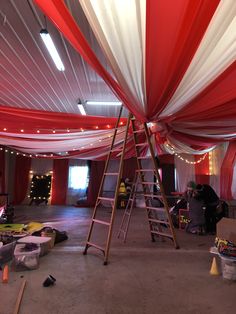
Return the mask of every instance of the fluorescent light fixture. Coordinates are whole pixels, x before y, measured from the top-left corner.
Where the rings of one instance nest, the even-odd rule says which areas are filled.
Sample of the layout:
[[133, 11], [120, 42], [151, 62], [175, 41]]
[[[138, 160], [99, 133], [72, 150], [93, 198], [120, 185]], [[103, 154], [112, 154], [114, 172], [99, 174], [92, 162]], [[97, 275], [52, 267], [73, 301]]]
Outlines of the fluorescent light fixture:
[[86, 104], [89, 105], [94, 105], [109, 106], [117, 106], [122, 105], [122, 102], [116, 101], [86, 101]]
[[54, 62], [56, 66], [59, 71], [64, 71], [65, 69], [64, 65], [63, 64], [55, 46], [50, 35], [46, 29], [42, 29], [40, 32], [40, 35]]
[[80, 112], [82, 115], [86, 115], [86, 113], [82, 104], [78, 104], [78, 109], [79, 107]]

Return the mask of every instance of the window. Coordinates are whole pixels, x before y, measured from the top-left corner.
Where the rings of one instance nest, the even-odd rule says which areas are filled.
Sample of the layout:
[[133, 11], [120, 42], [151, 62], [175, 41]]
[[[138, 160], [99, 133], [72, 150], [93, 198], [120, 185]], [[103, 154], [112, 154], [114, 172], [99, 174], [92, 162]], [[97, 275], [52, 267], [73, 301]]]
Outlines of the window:
[[88, 185], [88, 166], [70, 166], [69, 169], [69, 174], [68, 187], [72, 189], [78, 190], [81, 189], [83, 190], [87, 189]]

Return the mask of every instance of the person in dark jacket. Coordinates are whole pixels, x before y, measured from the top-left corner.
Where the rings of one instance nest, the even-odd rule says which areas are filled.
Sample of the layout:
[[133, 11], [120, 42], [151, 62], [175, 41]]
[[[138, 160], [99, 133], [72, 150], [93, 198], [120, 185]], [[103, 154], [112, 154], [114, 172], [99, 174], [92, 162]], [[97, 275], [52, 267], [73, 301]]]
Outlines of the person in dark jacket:
[[194, 190], [192, 196], [189, 200], [189, 216], [190, 222], [187, 224], [186, 231], [190, 233], [197, 234], [205, 234], [205, 222], [206, 224], [205, 217], [205, 203], [203, 199], [201, 194], [197, 191], [199, 190]]
[[198, 184], [196, 187], [201, 199], [204, 201], [206, 209], [205, 210], [206, 230], [206, 232], [211, 234], [215, 234], [216, 230], [217, 216], [217, 205], [218, 207], [220, 201], [219, 198], [214, 190], [210, 185], [206, 184]]

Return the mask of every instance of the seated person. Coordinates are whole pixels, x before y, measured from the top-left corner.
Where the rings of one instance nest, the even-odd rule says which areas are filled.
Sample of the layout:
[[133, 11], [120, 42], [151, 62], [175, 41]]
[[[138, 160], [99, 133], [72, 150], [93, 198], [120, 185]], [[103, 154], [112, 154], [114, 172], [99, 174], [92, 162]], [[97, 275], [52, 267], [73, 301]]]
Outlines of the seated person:
[[197, 234], [205, 234], [205, 203], [200, 192], [198, 190], [194, 190], [192, 196], [189, 200], [189, 217], [190, 221], [187, 225], [186, 230], [186, 232]]
[[187, 184], [187, 188], [183, 196], [183, 200], [184, 198], [188, 204], [189, 202], [189, 201], [192, 197], [193, 196], [193, 192], [196, 188], [196, 183], [193, 181], [189, 181]]

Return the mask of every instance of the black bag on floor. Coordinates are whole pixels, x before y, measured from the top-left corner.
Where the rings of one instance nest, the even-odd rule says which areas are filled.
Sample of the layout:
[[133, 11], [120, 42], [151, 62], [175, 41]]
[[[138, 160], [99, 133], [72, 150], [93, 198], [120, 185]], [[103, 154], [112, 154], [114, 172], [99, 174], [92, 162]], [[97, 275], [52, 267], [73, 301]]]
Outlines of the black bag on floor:
[[57, 229], [53, 229], [56, 234], [55, 240], [55, 244], [56, 244], [68, 239], [68, 236], [66, 231], [58, 231]]

